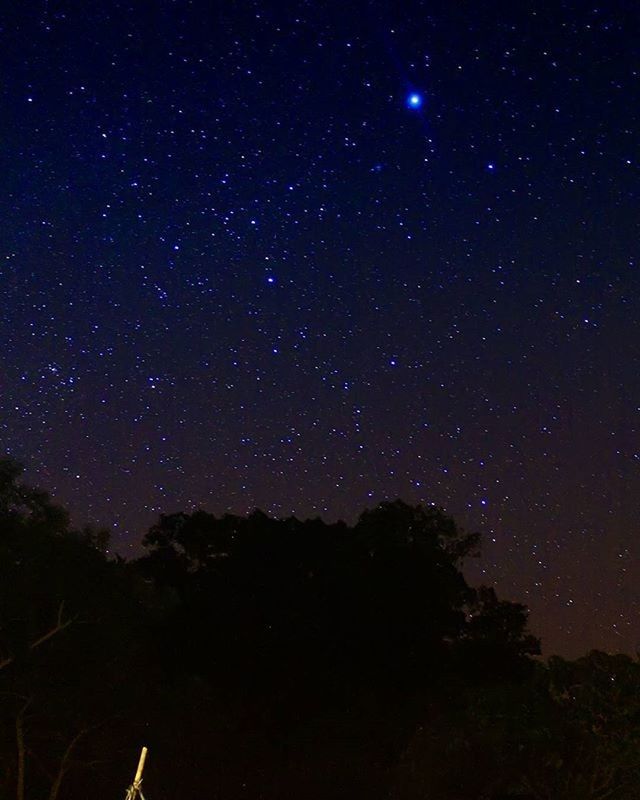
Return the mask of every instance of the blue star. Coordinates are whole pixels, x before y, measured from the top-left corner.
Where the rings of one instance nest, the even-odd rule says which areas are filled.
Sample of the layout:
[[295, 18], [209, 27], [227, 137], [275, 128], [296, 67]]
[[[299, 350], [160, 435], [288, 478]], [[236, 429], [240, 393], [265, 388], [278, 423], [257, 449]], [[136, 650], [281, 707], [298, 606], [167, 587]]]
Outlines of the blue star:
[[418, 109], [422, 106], [423, 102], [423, 98], [420, 94], [416, 93], [412, 93], [407, 96], [406, 100], [406, 104], [408, 108], [413, 109]]

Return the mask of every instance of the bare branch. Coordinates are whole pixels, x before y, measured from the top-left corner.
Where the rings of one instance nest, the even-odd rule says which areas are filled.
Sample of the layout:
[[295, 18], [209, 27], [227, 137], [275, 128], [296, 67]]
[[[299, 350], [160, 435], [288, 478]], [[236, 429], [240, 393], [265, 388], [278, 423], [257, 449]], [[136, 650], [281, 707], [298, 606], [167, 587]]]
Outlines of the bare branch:
[[[64, 600], [62, 600], [58, 608], [56, 622], [52, 627], [29, 645], [29, 650], [34, 650], [44, 643], [58, 634], [73, 623], [77, 618], [77, 616], [63, 619], [64, 609]], [[10, 655], [0, 658], [0, 671], [15, 662], [15, 656]]]
[[48, 640], [59, 633], [71, 624], [76, 618], [69, 618], [63, 622], [64, 600], [62, 600], [58, 609], [57, 620], [55, 625], [38, 639], [31, 643], [30, 648], [31, 650], [35, 649]]
[[24, 725], [24, 715], [31, 702], [31, 698], [29, 698], [17, 714], [15, 721], [16, 749], [17, 753], [16, 800], [24, 800], [25, 796], [25, 780], [26, 758], [25, 736]]
[[69, 743], [60, 761], [59, 767], [51, 788], [49, 796], [49, 800], [57, 800], [61, 785], [64, 777], [69, 768], [71, 755], [77, 744], [93, 727], [87, 727], [78, 732]]

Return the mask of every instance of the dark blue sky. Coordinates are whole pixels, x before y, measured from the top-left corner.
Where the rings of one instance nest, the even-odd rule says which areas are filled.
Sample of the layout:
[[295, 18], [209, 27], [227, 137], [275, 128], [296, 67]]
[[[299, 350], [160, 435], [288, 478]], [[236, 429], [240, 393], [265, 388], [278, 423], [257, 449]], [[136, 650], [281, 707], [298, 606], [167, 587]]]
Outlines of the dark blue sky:
[[[245, 512], [257, 506], [272, 514], [349, 519], [384, 498], [437, 503], [484, 536], [484, 561], [469, 568], [472, 580], [494, 582], [502, 596], [527, 603], [546, 650], [577, 654], [591, 647], [634, 650], [640, 645], [638, 542], [640, 371], [638, 248], [639, 27], [633, 3], [313, 2], [46, 2], [0, 12], [1, 170], [0, 434], [2, 449], [24, 462], [29, 480], [51, 490], [77, 519], [112, 526], [114, 548], [131, 554], [156, 514], [202, 506], [213, 512]], [[424, 102], [416, 109], [406, 104], [414, 91]]]

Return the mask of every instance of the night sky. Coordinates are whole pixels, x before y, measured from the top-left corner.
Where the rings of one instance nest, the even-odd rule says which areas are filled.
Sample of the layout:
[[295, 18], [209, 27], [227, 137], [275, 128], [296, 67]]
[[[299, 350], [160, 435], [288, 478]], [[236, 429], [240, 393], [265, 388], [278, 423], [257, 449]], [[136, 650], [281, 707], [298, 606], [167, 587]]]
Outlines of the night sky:
[[203, 507], [214, 513], [251, 511], [354, 521], [361, 509], [387, 499], [440, 504], [466, 527], [484, 532], [484, 559], [467, 570], [471, 582], [492, 582], [503, 597], [528, 603], [545, 651], [577, 656], [592, 647], [635, 652], [640, 646], [640, 390], [639, 169], [639, 22], [635, 3], [495, 2], [208, 2], [193, 0], [89, 3], [85, 2], [6, 3], [0, 15], [0, 261], [1, 265], [0, 448], [25, 463], [27, 481], [44, 487], [71, 509], [78, 525], [90, 521], [113, 528], [112, 548], [131, 556], [158, 513]]

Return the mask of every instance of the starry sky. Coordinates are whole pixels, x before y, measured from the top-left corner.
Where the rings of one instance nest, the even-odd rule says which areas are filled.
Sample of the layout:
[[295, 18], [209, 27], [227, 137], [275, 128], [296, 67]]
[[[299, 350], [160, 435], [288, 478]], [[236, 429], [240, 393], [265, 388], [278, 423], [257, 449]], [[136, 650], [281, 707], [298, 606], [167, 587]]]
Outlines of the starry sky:
[[251, 511], [354, 521], [361, 509], [387, 499], [436, 503], [484, 537], [483, 559], [467, 568], [470, 581], [493, 583], [504, 597], [528, 604], [545, 653], [581, 654], [591, 647], [634, 652], [640, 647], [640, 471], [640, 284], [638, 273], [640, 72], [638, 13], [633, 2], [582, 3], [358, 0], [336, 2], [160, 0], [145, 2], [43, 0], [6, 5], [0, 12], [0, 279], [0, 448], [25, 463], [27, 480], [48, 489], [72, 510], [75, 522], [111, 526], [114, 549], [131, 556], [158, 513], [203, 507], [215, 513]]

